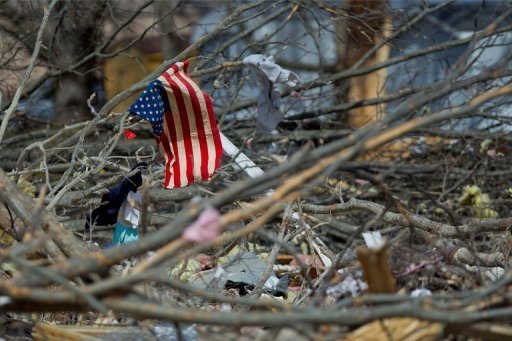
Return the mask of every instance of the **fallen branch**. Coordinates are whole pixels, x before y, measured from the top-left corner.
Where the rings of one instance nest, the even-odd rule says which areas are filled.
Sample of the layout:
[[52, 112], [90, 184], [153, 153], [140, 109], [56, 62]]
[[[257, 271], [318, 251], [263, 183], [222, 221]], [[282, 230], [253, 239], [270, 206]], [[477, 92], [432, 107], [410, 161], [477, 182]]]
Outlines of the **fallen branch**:
[[[87, 249], [85, 248], [84, 244], [74, 237], [71, 231], [65, 229], [53, 214], [45, 210], [43, 210], [40, 216], [40, 225], [42, 229], [59, 248], [50, 247], [50, 252], [53, 258], [64, 260], [65, 257], [75, 256], [87, 253]], [[0, 201], [8, 206], [15, 213], [17, 217], [23, 221], [25, 229], [32, 226], [32, 217], [36, 212], [37, 209], [35, 201], [26, 194], [20, 191], [18, 187], [10, 180], [4, 172], [0, 168]], [[24, 234], [21, 231], [17, 232], [22, 235]]]
[[450, 225], [434, 221], [422, 216], [410, 213], [404, 214], [390, 212], [386, 210], [385, 206], [368, 201], [352, 198], [347, 202], [328, 206], [305, 204], [302, 206], [302, 210], [307, 213], [328, 214], [342, 213], [357, 210], [365, 210], [374, 213], [378, 216], [381, 216], [383, 221], [392, 224], [407, 227], [419, 228], [431, 233], [444, 236], [463, 236], [473, 234], [489, 232], [499, 232], [508, 231], [512, 226], [512, 218], [496, 219], [472, 219], [465, 224], [457, 226]]

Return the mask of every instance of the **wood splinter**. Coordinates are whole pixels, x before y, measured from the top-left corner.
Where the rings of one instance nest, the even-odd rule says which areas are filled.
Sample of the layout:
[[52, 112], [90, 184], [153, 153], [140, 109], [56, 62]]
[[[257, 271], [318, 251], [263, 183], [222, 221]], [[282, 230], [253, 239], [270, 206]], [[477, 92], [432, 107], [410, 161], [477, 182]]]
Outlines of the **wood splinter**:
[[368, 292], [376, 294], [379, 293], [395, 293], [397, 290], [395, 281], [392, 275], [391, 268], [390, 268], [388, 251], [389, 247], [385, 242], [383, 245], [376, 248], [361, 247], [357, 249], [357, 256], [363, 270], [365, 279], [368, 285]]

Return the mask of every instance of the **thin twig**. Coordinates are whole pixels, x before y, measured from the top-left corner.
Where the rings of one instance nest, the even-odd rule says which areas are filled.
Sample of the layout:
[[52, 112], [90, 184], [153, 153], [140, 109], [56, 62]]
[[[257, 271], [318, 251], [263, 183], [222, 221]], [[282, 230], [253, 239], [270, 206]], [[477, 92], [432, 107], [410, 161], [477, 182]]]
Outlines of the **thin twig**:
[[43, 34], [47, 24], [51, 12], [58, 0], [52, 0], [48, 7], [44, 9], [44, 15], [40, 26], [38, 31], [34, 48], [28, 68], [27, 68], [19, 86], [16, 91], [13, 99], [9, 107], [5, 112], [2, 122], [0, 126], [0, 143], [1, 143], [8, 125], [9, 120], [15, 109], [21, 96], [25, 86], [29, 79], [39, 54], [40, 49], [42, 44]]

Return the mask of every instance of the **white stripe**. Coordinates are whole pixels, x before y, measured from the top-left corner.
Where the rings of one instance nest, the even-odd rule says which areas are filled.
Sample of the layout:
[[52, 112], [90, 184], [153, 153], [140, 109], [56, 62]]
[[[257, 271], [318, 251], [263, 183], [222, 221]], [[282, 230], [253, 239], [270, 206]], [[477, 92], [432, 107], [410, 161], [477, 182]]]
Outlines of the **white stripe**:
[[[184, 103], [185, 105], [188, 117], [191, 137], [193, 157], [193, 174], [196, 181], [201, 181], [201, 154], [200, 143], [198, 138], [196, 122], [194, 111], [192, 103], [191, 97], [188, 90], [178, 77], [173, 77], [173, 79], [180, 89], [183, 94]], [[184, 73], [180, 71], [180, 74], [183, 78], [188, 79]]]
[[[165, 179], [167, 172], [167, 168], [166, 166], [164, 170], [164, 182], [165, 188], [173, 188], [173, 181], [174, 179], [172, 171], [172, 167], [174, 163], [176, 161], [172, 154], [172, 148], [170, 148], [171, 150], [171, 155], [172, 159], [173, 160], [169, 161], [169, 156], [163, 146], [163, 142], [161, 140], [158, 144], [158, 146], [160, 153], [164, 156], [165, 162], [165, 164], [167, 167], [167, 163], [169, 163], [169, 172], [170, 176], [169, 178], [169, 182], [166, 186], [165, 183]], [[164, 130], [166, 130], [167, 132], [167, 127], [165, 125]], [[165, 118], [164, 116], [164, 120], [165, 122]], [[166, 136], [168, 136], [167, 133]]]
[[[183, 136], [183, 130], [176, 99], [173, 91], [170, 85], [165, 78], [164, 76], [159, 77], [166, 91], [174, 123], [176, 134], [176, 140], [178, 155], [174, 156], [179, 160], [175, 160], [175, 162], [178, 162], [180, 170], [180, 182], [182, 187], [188, 184], [186, 173], [186, 169], [187, 165], [186, 160], [186, 153]], [[171, 135], [167, 135], [170, 141]]]
[[202, 91], [197, 84], [183, 73], [182, 74], [185, 78], [189, 80], [189, 83], [194, 90], [198, 98], [199, 103], [201, 108], [203, 123], [207, 142], [208, 158], [208, 173], [213, 174], [215, 170], [215, 166], [216, 154], [214, 141], [209, 118], [208, 113], [206, 102]]

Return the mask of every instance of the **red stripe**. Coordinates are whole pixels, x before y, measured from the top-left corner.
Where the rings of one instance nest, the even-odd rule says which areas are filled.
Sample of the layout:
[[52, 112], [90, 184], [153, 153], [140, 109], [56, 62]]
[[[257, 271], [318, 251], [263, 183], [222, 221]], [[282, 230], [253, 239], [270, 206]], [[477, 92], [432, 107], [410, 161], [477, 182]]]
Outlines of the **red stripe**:
[[[172, 147], [173, 153], [176, 158], [172, 168], [173, 168], [172, 174], [174, 175], [174, 187], [180, 187], [181, 183], [180, 182], [180, 171], [178, 159], [177, 136], [176, 138], [175, 123], [170, 109], [165, 111], [164, 116], [165, 114], [164, 123], [167, 125], [170, 136], [165, 138], [171, 142], [165, 145]], [[166, 173], [169, 173], [170, 177], [170, 162], [175, 159], [168, 158], [168, 165], [166, 165]], [[170, 148], [166, 148], [164, 147], [166, 151], [166, 153], [168, 149], [170, 153]], [[165, 136], [165, 129], [163, 134]]]
[[192, 105], [195, 117], [197, 131], [201, 157], [201, 162], [200, 166], [201, 178], [204, 180], [210, 179], [210, 175], [208, 171], [208, 163], [209, 159], [207, 141], [203, 120], [203, 113], [198, 99], [198, 95], [194, 89], [190, 84], [192, 81], [186, 73], [178, 72], [176, 76], [183, 84], [186, 87], [191, 100]]
[[[171, 87], [177, 103], [179, 114], [181, 119], [181, 123], [183, 134], [183, 140], [185, 148], [186, 170], [187, 184], [194, 182], [193, 169], [194, 164], [193, 157], [193, 150], [190, 135], [190, 129], [187, 110], [184, 102], [183, 95], [179, 87], [172, 78], [166, 71], [163, 75]], [[172, 69], [176, 72], [177, 65], [173, 65]]]
[[161, 138], [159, 142], [164, 150], [165, 152], [166, 157], [165, 172], [164, 187], [167, 188], [169, 187], [171, 171], [170, 173], [170, 167], [171, 163], [174, 158], [171, 151], [169, 142], [165, 133], [161, 135]]
[[189, 61], [188, 59], [184, 61], [183, 64], [183, 70], [187, 75], [188, 77], [188, 71]]
[[215, 163], [215, 169], [220, 168], [220, 158], [222, 154], [222, 145], [220, 137], [220, 133], [217, 126], [214, 114], [213, 107], [210, 97], [206, 92], [202, 92], [203, 96], [204, 96], [207, 107], [210, 123], [212, 134], [214, 141], [215, 148], [216, 152]]

